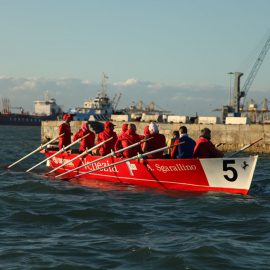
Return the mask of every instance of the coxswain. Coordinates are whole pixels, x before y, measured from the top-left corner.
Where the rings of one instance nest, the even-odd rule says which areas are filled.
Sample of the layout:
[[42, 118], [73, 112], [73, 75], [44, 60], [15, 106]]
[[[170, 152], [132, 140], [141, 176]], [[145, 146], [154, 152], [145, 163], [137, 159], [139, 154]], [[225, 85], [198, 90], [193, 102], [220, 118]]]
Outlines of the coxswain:
[[73, 137], [73, 141], [75, 141], [85, 136], [86, 137], [81, 140], [79, 148], [79, 152], [81, 153], [88, 149], [92, 148], [95, 144], [95, 133], [91, 131], [90, 131], [88, 123], [82, 123], [81, 127], [78, 132], [77, 131]]
[[102, 156], [104, 156], [110, 153], [114, 148], [114, 146], [117, 140], [117, 136], [115, 132], [114, 131], [114, 127], [115, 125], [109, 121], [106, 121], [104, 124], [104, 131], [100, 132], [97, 137], [97, 144], [98, 144], [112, 137], [113, 138], [109, 141], [101, 145], [98, 149], [99, 154]]
[[[149, 135], [145, 137], [148, 138], [153, 138], [150, 140], [146, 141], [143, 145], [143, 149], [142, 149], [144, 153], [149, 152], [154, 150], [159, 149], [166, 146], [166, 140], [164, 135], [159, 133], [159, 130], [157, 124], [153, 122], [152, 121], [149, 125]], [[163, 158], [163, 152], [161, 151], [158, 152], [153, 154], [147, 155], [147, 158], [152, 159], [159, 159]]]
[[[129, 146], [139, 142], [144, 139], [144, 136], [142, 135], [138, 135], [136, 132], [136, 125], [134, 124], [130, 124], [128, 125], [128, 129], [121, 137], [121, 142], [122, 148], [125, 148]], [[123, 154], [123, 157], [128, 158], [135, 156], [139, 153], [142, 153], [141, 145], [139, 144], [129, 149], [124, 150], [122, 154]]]
[[121, 140], [123, 135], [128, 129], [128, 124], [124, 123], [123, 125], [122, 123], [121, 131], [118, 135], [118, 137], [114, 147], [115, 152], [116, 151], [122, 149], [122, 145]]
[[70, 123], [72, 120], [72, 115], [68, 114], [64, 114], [63, 117], [64, 122], [58, 127], [58, 134], [61, 135], [59, 139], [59, 141], [58, 145], [59, 149], [63, 149], [62, 148], [71, 144], [71, 134], [72, 136], [71, 130]]
[[181, 126], [179, 129], [179, 139], [175, 140], [174, 145], [171, 152], [171, 158], [188, 159], [194, 158], [193, 157], [194, 148], [196, 144], [194, 140], [188, 136], [187, 126]]
[[201, 130], [201, 134], [199, 138], [196, 142], [196, 143], [193, 154], [194, 158], [216, 158], [223, 157], [224, 155], [222, 152], [217, 149], [211, 141], [211, 130], [207, 128], [205, 128]]

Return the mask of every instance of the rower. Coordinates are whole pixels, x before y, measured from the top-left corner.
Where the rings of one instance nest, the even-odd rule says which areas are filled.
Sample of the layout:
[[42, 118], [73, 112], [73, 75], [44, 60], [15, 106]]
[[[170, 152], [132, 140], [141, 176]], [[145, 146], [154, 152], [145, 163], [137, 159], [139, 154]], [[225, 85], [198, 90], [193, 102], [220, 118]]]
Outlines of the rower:
[[196, 143], [193, 154], [194, 158], [214, 158], [223, 157], [224, 155], [222, 152], [217, 149], [211, 141], [211, 130], [207, 128], [205, 128], [201, 130], [201, 134], [199, 139], [196, 142]]
[[71, 134], [72, 136], [71, 130], [70, 123], [72, 120], [72, 115], [70, 114], [64, 114], [63, 117], [64, 122], [58, 127], [58, 134], [61, 135], [59, 139], [59, 141], [58, 145], [59, 149], [63, 149], [62, 148], [71, 144]]
[[86, 150], [92, 148], [95, 144], [95, 133], [91, 131], [90, 131], [88, 123], [82, 123], [81, 127], [78, 132], [77, 131], [73, 137], [73, 141], [75, 141], [80, 138], [84, 137], [85, 135], [89, 134], [89, 135], [82, 139], [80, 143], [79, 150], [80, 153], [84, 152]]
[[128, 124], [124, 123], [123, 125], [122, 123], [121, 131], [118, 135], [118, 137], [114, 147], [114, 150], [117, 151], [123, 148], [122, 145], [121, 141], [122, 137], [124, 134], [128, 129]]
[[97, 137], [97, 144], [98, 144], [112, 137], [113, 138], [109, 141], [105, 143], [98, 148], [98, 151], [101, 156], [104, 156], [110, 153], [114, 148], [114, 146], [117, 140], [117, 136], [115, 132], [114, 131], [114, 127], [115, 125], [109, 121], [106, 121], [104, 124], [104, 131], [100, 132]]
[[171, 158], [175, 158], [184, 159], [193, 158], [193, 154], [195, 145], [196, 144], [194, 140], [188, 136], [187, 126], [181, 126], [179, 129], [179, 139], [175, 140], [173, 150], [172, 148], [171, 154]]
[[[122, 148], [126, 148], [129, 146], [139, 142], [143, 139], [144, 139], [144, 136], [142, 135], [138, 135], [136, 132], [136, 125], [134, 124], [130, 124], [128, 125], [128, 129], [121, 137], [121, 142]], [[138, 154], [138, 153], [142, 153], [141, 145], [138, 145], [134, 147], [123, 151], [123, 157], [128, 158], [132, 157]]]
[[[144, 153], [152, 151], [166, 146], [166, 140], [164, 135], [159, 133], [158, 125], [156, 123], [152, 122], [149, 125], [149, 133], [150, 135], [146, 137], [149, 138], [154, 138], [144, 143], [142, 149]], [[147, 155], [147, 158], [152, 159], [159, 159], [163, 158], [163, 154], [162, 152], [158, 152], [150, 155]]]

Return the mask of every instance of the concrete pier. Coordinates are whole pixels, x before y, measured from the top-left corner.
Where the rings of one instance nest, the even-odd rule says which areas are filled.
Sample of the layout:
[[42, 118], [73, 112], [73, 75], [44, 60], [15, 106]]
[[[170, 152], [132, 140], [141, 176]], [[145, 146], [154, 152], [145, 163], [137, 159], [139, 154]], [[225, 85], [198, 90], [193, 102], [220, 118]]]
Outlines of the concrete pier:
[[[199, 137], [201, 129], [208, 127], [212, 132], [212, 141], [214, 144], [223, 143], [223, 145], [219, 147], [220, 150], [225, 151], [236, 151], [249, 144], [261, 138], [264, 139], [248, 149], [248, 151], [254, 153], [270, 153], [270, 125], [255, 124], [245, 125], [236, 125], [214, 124], [209, 125], [197, 124], [184, 124], [188, 129], [189, 135], [195, 140]], [[41, 141], [44, 143], [58, 135], [58, 127], [61, 123], [61, 121], [43, 121], [41, 127]], [[178, 130], [181, 124], [158, 123], [159, 127], [160, 133], [165, 134], [167, 141], [172, 137], [172, 133], [174, 130]], [[90, 128], [97, 133], [101, 131], [103, 126], [103, 122], [90, 122]], [[81, 121], [71, 121], [71, 128], [73, 134], [78, 131], [82, 123]], [[140, 122], [133, 122], [137, 125], [137, 134], [143, 134], [144, 127], [148, 124]], [[120, 132], [123, 122], [113, 122], [116, 126], [115, 128], [116, 134]]]

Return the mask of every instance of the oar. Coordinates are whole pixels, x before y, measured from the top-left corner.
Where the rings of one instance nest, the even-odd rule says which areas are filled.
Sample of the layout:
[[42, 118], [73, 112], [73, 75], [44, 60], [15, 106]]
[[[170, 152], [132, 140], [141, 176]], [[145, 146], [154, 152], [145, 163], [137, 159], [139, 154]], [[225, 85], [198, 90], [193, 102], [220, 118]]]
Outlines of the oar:
[[226, 143], [221, 143], [223, 142], [216, 144], [215, 147], [217, 148], [225, 144]]
[[49, 144], [55, 141], [61, 136], [64, 134], [62, 134], [52, 139], [46, 143], [40, 146], [34, 150], [30, 153], [26, 155], [20, 159], [13, 163], [7, 167], [8, 169], [12, 167], [23, 160], [35, 153], [41, 150]]
[[86, 150], [82, 153], [70, 160], [55, 168], [47, 173], [48, 174], [50, 174], [63, 167], [77, 159], [86, 154], [90, 152], [99, 147], [105, 143], [111, 140], [112, 139], [114, 138], [112, 137], [110, 137], [110, 138], [98, 144], [91, 148]]
[[[135, 159], [140, 159], [148, 155], [150, 155], [159, 152], [163, 151], [172, 147], [177, 145], [173, 145], [174, 146], [166, 146], [149, 152], [141, 154], [139, 154], [130, 158], [128, 158], [124, 160], [119, 161], [112, 164], [107, 165], [102, 167], [97, 168], [93, 170], [82, 173], [75, 176], [76, 178], [84, 175], [88, 174], [104, 169], [124, 163]], [[178, 145], [185, 143], [184, 141], [177, 144]]]
[[228, 157], [232, 157], [245, 150], [257, 143], [263, 139], [264, 138], [261, 138], [257, 140], [256, 141], [245, 146], [240, 149], [239, 151], [235, 152], [228, 156]]
[[27, 170], [25, 171], [28, 172], [29, 172], [38, 166], [52, 158], [58, 154], [63, 152], [69, 148], [73, 145], [80, 141], [89, 135], [90, 134], [86, 134], [86, 135], [78, 139], [72, 143], [67, 146], [64, 147], [57, 152], [51, 156], [40, 162]]
[[63, 173], [56, 176], [54, 177], [57, 178], [58, 178], [72, 172], [77, 170], [81, 168], [89, 165], [93, 163], [95, 163], [109, 157], [114, 156], [114, 155], [122, 152], [129, 149], [134, 147], [138, 145], [151, 139], [152, 139], [152, 137], [150, 138], [144, 139], [136, 143], [122, 149], [118, 150], [114, 152], [113, 151], [110, 153], [97, 159], [87, 163], [75, 168]]

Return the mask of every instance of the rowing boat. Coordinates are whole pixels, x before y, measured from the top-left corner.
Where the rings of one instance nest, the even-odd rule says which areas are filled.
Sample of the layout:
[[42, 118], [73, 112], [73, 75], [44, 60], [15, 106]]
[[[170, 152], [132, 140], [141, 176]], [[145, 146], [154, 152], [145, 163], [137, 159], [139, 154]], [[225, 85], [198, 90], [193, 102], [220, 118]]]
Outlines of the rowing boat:
[[256, 165], [258, 156], [254, 156], [231, 158], [191, 159], [144, 159], [139, 156], [136, 159], [128, 160], [112, 156], [105, 158], [100, 161], [100, 156], [85, 155], [76, 159], [79, 154], [64, 152], [55, 155], [56, 151], [46, 149], [44, 152], [48, 160], [46, 165], [54, 169], [55, 176], [63, 174], [64, 178], [59, 179], [74, 179], [81, 180], [85, 182], [97, 180], [121, 183], [154, 188], [158, 188], [170, 190], [206, 192], [211, 191], [241, 194], [247, 194], [250, 188]]

